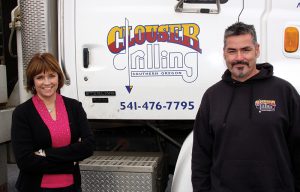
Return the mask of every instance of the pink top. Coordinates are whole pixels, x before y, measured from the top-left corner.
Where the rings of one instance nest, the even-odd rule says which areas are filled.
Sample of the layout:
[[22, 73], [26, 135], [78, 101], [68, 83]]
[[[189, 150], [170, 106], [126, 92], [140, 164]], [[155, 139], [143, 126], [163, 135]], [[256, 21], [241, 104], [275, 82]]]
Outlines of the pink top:
[[[56, 120], [53, 120], [44, 103], [37, 95], [33, 96], [32, 98], [34, 105], [42, 119], [47, 126], [51, 135], [52, 145], [53, 148], [58, 147], [68, 146], [71, 142], [71, 136], [69, 124], [68, 116], [64, 102], [62, 97], [60, 94], [56, 94], [56, 100], [55, 104], [56, 108]], [[74, 184], [74, 179], [72, 174], [44, 174], [42, 179], [41, 186], [43, 188], [60, 188], [69, 186]]]

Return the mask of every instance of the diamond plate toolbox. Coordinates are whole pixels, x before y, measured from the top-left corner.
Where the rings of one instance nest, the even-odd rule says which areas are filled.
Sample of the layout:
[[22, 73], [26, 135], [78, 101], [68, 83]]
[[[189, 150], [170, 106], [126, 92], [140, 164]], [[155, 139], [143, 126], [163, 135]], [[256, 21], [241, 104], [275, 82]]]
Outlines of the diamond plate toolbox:
[[94, 155], [86, 159], [80, 163], [81, 174], [82, 180], [82, 191], [85, 192], [155, 192], [159, 191], [159, 180], [157, 172], [160, 166], [161, 157], [161, 153], [146, 153], [114, 152], [95, 152]]

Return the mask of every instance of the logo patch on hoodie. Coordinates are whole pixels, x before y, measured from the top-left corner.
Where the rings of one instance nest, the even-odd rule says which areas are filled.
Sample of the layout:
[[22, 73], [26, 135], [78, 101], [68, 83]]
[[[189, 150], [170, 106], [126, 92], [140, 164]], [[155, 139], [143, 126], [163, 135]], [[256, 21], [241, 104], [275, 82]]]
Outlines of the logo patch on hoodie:
[[260, 112], [269, 111], [267, 112], [275, 111], [276, 105], [276, 101], [274, 100], [256, 100], [255, 103], [256, 108], [259, 109], [259, 113]]

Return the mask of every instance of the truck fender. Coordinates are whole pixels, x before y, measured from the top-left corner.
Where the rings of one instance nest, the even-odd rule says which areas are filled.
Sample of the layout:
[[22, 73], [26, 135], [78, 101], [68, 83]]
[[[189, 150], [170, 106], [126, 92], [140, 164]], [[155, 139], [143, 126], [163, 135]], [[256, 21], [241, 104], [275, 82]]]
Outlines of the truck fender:
[[176, 164], [172, 183], [171, 191], [174, 192], [183, 192], [181, 191], [188, 192], [192, 192], [193, 190], [191, 180], [191, 160], [192, 156], [193, 136], [193, 130], [187, 137], [184, 142], [180, 151]]

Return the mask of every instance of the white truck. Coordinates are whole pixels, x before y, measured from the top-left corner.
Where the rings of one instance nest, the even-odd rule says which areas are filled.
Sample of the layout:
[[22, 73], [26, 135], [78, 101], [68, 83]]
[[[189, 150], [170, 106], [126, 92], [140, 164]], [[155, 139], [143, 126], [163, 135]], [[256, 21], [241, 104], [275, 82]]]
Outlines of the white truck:
[[[95, 130], [106, 126], [112, 128], [119, 126], [125, 128], [127, 132], [137, 138], [146, 136], [134, 131], [129, 127], [147, 127], [154, 130], [165, 142], [168, 147], [162, 149], [163, 154], [169, 154], [169, 160], [167, 164], [176, 166], [172, 188], [173, 192], [191, 191], [190, 168], [192, 137], [192, 132], [181, 147], [181, 143], [192, 130], [192, 125], [204, 92], [207, 88], [219, 80], [226, 68], [223, 58], [223, 34], [225, 29], [234, 22], [241, 21], [255, 26], [261, 50], [259, 62], [270, 62], [274, 67], [275, 75], [284, 78], [293, 84], [300, 93], [299, 73], [300, 69], [300, 49], [299, 45], [300, 17], [300, 0], [179, 0], [106, 0], [19, 0], [19, 6], [13, 11], [11, 27], [17, 30], [19, 76], [19, 88], [20, 102], [24, 101], [30, 97], [24, 90], [24, 71], [31, 56], [37, 52], [50, 52], [56, 55], [64, 72], [66, 83], [61, 91], [63, 95], [77, 99], [81, 101], [92, 124], [99, 126]], [[133, 150], [138, 149], [142, 151], [141, 146], [145, 145], [145, 151], [151, 151], [145, 142], [157, 137], [150, 137], [131, 145]], [[172, 168], [168, 173], [173, 174]]]

